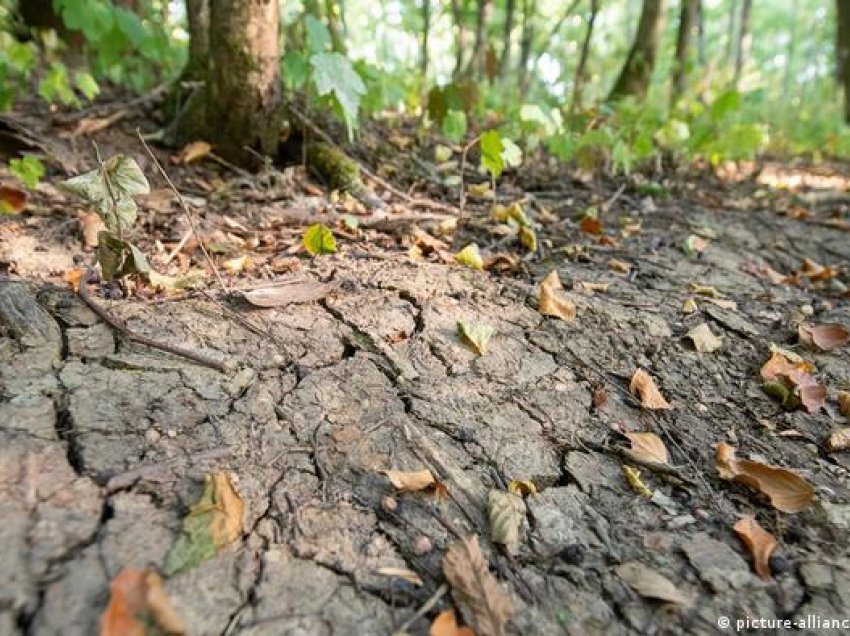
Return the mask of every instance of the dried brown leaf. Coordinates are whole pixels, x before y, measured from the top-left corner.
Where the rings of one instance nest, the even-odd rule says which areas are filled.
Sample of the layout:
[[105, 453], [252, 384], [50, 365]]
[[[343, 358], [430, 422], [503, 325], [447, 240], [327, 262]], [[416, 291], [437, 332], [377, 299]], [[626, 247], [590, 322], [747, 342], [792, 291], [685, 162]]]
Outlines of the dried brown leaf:
[[389, 470], [383, 471], [395, 488], [401, 492], [413, 492], [426, 489], [435, 485], [437, 482], [431, 470], [425, 469], [418, 471], [407, 471]]
[[693, 328], [687, 333], [687, 337], [691, 340], [696, 350], [701, 353], [709, 353], [714, 351], [722, 346], [722, 339], [714, 335], [707, 323], [701, 323]]
[[823, 351], [830, 351], [843, 346], [850, 342], [850, 330], [846, 327], [840, 324], [834, 323], [828, 323], [819, 325], [809, 325], [803, 324], [798, 327], [798, 335], [800, 343], [810, 349], [817, 349]]
[[124, 569], [110, 583], [110, 602], [101, 618], [100, 636], [144, 636], [149, 633], [149, 626], [158, 628], [157, 632], [175, 636], [185, 634], [186, 628], [182, 620], [175, 612], [164, 590], [161, 577], [156, 573], [149, 570], [140, 570]]
[[181, 150], [173, 159], [174, 163], [184, 165], [198, 161], [206, 157], [211, 153], [212, 147], [210, 144], [204, 141], [196, 141], [186, 144]]
[[244, 292], [245, 299], [252, 305], [265, 308], [280, 307], [292, 304], [304, 304], [317, 301], [328, 296], [332, 289], [331, 285], [310, 281], [256, 289]]
[[827, 452], [833, 452], [844, 451], [850, 449], [850, 428], [844, 427], [833, 431], [827, 439], [825, 444]]
[[494, 576], [489, 572], [488, 565], [480, 549], [477, 535], [471, 535], [456, 542], [450, 546], [442, 562], [444, 575], [451, 586], [454, 600], [466, 620], [480, 636], [506, 636], [508, 621], [514, 616], [514, 608], [511, 599]]
[[748, 516], [741, 519], [734, 525], [733, 529], [746, 546], [753, 556], [756, 573], [763, 579], [767, 580], [771, 578], [771, 572], [769, 564], [770, 557], [777, 545], [777, 541], [775, 537], [760, 526], [754, 517]]
[[649, 432], [627, 432], [623, 434], [631, 441], [632, 447], [624, 451], [625, 454], [639, 463], [662, 464], [669, 464], [668, 452], [663, 442], [656, 434]]
[[574, 304], [560, 295], [559, 290], [563, 289], [558, 276], [557, 270], [552, 270], [541, 282], [539, 288], [539, 312], [544, 315], [557, 317], [567, 322], [573, 321], [577, 315], [577, 311]]
[[688, 605], [693, 601], [692, 597], [681, 591], [676, 585], [654, 570], [638, 562], [627, 562], [616, 567], [615, 572], [623, 581], [643, 597], [656, 599], [682, 605]]
[[470, 627], [464, 626], [459, 626], [456, 621], [455, 611], [447, 610], [442, 612], [436, 617], [431, 625], [429, 632], [429, 636], [475, 636], [475, 632]]
[[814, 488], [800, 476], [786, 469], [735, 457], [735, 448], [725, 443], [718, 443], [716, 450], [716, 467], [721, 478], [737, 482], [759, 491], [768, 496], [774, 508], [784, 512], [794, 513], [802, 511], [813, 501], [815, 494]]
[[839, 410], [840, 414], [846, 417], [850, 416], [850, 391], [839, 391], [837, 396], [838, 398]]
[[27, 205], [27, 195], [25, 191], [19, 188], [12, 186], [2, 185], [0, 188], [0, 214], [16, 214], [24, 210]]
[[655, 410], [672, 408], [660, 392], [651, 376], [645, 371], [639, 368], [635, 372], [630, 382], [629, 391], [640, 398], [642, 407]]

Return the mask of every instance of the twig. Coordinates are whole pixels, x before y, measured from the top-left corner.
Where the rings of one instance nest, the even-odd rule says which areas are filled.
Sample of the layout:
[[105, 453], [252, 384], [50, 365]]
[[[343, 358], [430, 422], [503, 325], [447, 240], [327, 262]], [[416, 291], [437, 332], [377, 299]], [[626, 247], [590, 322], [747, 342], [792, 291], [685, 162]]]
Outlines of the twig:
[[464, 215], [466, 199], [464, 177], [467, 155], [469, 150], [480, 141], [480, 134], [472, 140], [462, 149], [461, 160], [459, 168], [460, 178], [459, 206], [460, 214], [460, 219], [462, 219]]
[[193, 233], [192, 228], [186, 231], [181, 239], [171, 252], [168, 255], [165, 261], [165, 265], [171, 262], [183, 248], [191, 237]]
[[124, 335], [128, 340], [148, 347], [166, 352], [192, 361], [196, 363], [225, 373], [227, 369], [225, 364], [211, 359], [207, 357], [180, 347], [160, 342], [133, 332], [120, 321], [101, 307], [89, 296], [87, 286], [91, 280], [94, 271], [90, 266], [86, 271], [79, 287], [80, 296], [93, 312], [114, 329]]
[[139, 139], [146, 151], [161, 175], [177, 198], [179, 204], [186, 215], [192, 231], [195, 235], [198, 244], [208, 263], [211, 267], [220, 285], [225, 293], [230, 293], [219, 271], [205, 246], [198, 230], [196, 222], [185, 201], [142, 136], [141, 132], [137, 127], [136, 132]]
[[448, 584], [443, 583], [437, 589], [431, 597], [407, 620], [391, 635], [393, 636], [402, 636], [411, 625], [430, 611], [449, 590]]
[[[438, 210], [445, 210], [457, 215], [458, 211], [451, 206], [431, 200], [414, 198], [402, 191], [396, 188], [373, 172], [366, 167], [363, 163], [352, 158], [358, 165], [361, 171], [369, 178], [391, 193], [403, 200], [408, 204], [412, 206]], [[338, 144], [326, 133], [322, 130], [303, 113], [295, 107], [290, 105], [289, 110], [298, 117], [303, 125], [307, 127], [323, 141], [338, 149], [342, 150]]]

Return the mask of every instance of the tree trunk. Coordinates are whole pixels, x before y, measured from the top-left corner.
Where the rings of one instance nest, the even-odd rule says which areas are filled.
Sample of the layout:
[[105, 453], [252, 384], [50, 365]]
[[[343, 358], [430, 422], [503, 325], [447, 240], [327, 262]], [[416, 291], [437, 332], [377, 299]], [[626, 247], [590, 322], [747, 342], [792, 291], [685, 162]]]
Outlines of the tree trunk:
[[429, 42], [431, 23], [431, 0], [422, 0], [422, 19], [423, 23], [422, 40], [420, 67], [420, 72], [424, 83], [427, 81], [428, 60], [429, 54]]
[[850, 125], [850, 3], [845, 0], [836, 0], [837, 8], [837, 17], [836, 58], [837, 74], [840, 85], [844, 93], [844, 119]]
[[471, 78], [480, 79], [483, 75], [487, 36], [487, 27], [489, 20], [492, 7], [492, 0], [478, 0], [477, 5], [477, 12], [475, 37], [472, 54], [462, 75], [464, 78]]
[[739, 11], [738, 8], [738, 0], [732, 0], [729, 7], [725, 45], [723, 60], [725, 66], [727, 67], [732, 64], [735, 47], [736, 22]]
[[177, 139], [183, 143], [202, 139], [212, 144], [217, 154], [239, 165], [254, 167], [260, 162], [248, 148], [262, 155], [276, 155], [282, 124], [281, 78], [279, 72], [279, 0], [209, 0], [209, 66], [204, 90], [195, 92], [177, 120]]
[[187, 22], [190, 39], [188, 53], [188, 58], [180, 79], [181, 82], [190, 82], [205, 81], [208, 73], [209, 51], [210, 13], [209, 0], [186, 0]]
[[699, 6], [699, 0], [681, 0], [680, 17], [677, 34], [676, 47], [671, 90], [671, 107], [675, 104], [685, 92], [687, 85], [687, 70], [693, 33], [697, 25]]
[[528, 69], [534, 35], [534, 27], [533, 23], [534, 9], [533, 0], [524, 0], [523, 5], [523, 14], [520, 45], [520, 52], [517, 69], [518, 73], [517, 77], [519, 90], [522, 94], [528, 87]]
[[799, 4], [798, 0], [792, 0], [792, 17], [787, 51], [785, 71], [783, 81], [783, 91], [785, 95], [789, 95], [792, 89], [795, 68], [798, 34], [797, 24], [799, 17]]
[[331, 36], [332, 50], [337, 53], [346, 54], [346, 50], [345, 39], [343, 35], [342, 18], [342, 5], [332, 0], [325, 0], [325, 11], [327, 22], [328, 30]]
[[734, 85], [737, 88], [744, 67], [749, 56], [749, 52], [751, 44], [750, 19], [752, 4], [752, 0], [744, 0], [741, 6], [740, 19], [740, 24], [734, 71]]
[[506, 0], [505, 17], [505, 22], [503, 32], [503, 46], [499, 62], [499, 69], [498, 74], [500, 79], [504, 79], [509, 64], [511, 49], [511, 35], [514, 27], [515, 7], [515, 0]]
[[579, 62], [577, 66], [574, 81], [571, 108], [571, 112], [575, 112], [582, 108], [582, 98], [584, 86], [586, 79], [586, 69], [594, 27], [599, 8], [598, 0], [591, 0], [590, 5], [590, 14], [587, 27], [580, 54]]
[[456, 31], [455, 39], [456, 57], [453, 73], [453, 77], [458, 77], [464, 68], [467, 43], [467, 32], [464, 19], [466, 10], [466, 0], [461, 4], [460, 0], [451, 0], [451, 9]]
[[608, 99], [614, 101], [631, 95], [642, 100], [646, 95], [655, 63], [664, 23], [664, 0], [644, 0], [637, 31], [633, 44], [626, 61]]

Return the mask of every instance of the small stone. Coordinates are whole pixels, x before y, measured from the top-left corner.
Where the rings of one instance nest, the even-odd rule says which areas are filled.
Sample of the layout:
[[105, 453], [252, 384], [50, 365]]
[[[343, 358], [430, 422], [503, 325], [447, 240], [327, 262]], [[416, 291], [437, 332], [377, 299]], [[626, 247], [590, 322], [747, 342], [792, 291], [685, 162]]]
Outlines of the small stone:
[[780, 555], [774, 555], [769, 560], [769, 565], [771, 572], [775, 575], [781, 574], [787, 572], [791, 569], [791, 565], [787, 558]]
[[381, 505], [382, 509], [388, 512], [395, 512], [398, 508], [398, 504], [397, 500], [393, 497], [389, 496], [382, 497]]
[[430, 552], [433, 548], [433, 544], [431, 540], [426, 536], [421, 536], [416, 539], [413, 548], [414, 553], [418, 556], [422, 556]]
[[173, 438], [172, 439], [177, 437], [177, 431], [174, 429], [167, 429], [166, 434], [169, 438]]
[[146, 441], [150, 444], [154, 444], [160, 440], [161, 436], [160, 432], [153, 428], [148, 428], [145, 433], [145, 437]]
[[812, 316], [814, 313], [814, 309], [812, 305], [808, 304], [805, 304], [800, 307], [800, 311], [803, 315], [808, 316]]
[[561, 550], [558, 555], [562, 560], [571, 565], [580, 565], [584, 559], [584, 548], [579, 544], [570, 544]]

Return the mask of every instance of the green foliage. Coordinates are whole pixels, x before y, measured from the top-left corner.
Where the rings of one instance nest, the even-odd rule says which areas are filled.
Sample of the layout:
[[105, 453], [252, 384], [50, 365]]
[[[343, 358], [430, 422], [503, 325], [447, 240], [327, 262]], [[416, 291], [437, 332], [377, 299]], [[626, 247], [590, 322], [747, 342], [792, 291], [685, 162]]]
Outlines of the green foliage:
[[337, 247], [335, 239], [330, 229], [326, 226], [322, 224], [314, 224], [308, 228], [303, 237], [303, 245], [308, 252], [314, 256], [322, 254], [331, 254], [337, 252]]
[[442, 125], [441, 129], [444, 135], [450, 140], [456, 143], [462, 140], [466, 135], [468, 127], [467, 118], [464, 112], [459, 110], [449, 110], [446, 114], [442, 121]]
[[498, 131], [494, 130], [483, 132], [480, 137], [479, 142], [481, 153], [481, 163], [490, 173], [494, 179], [498, 178], [504, 169], [505, 164], [502, 153], [505, 149]]
[[32, 156], [28, 155], [18, 159], [11, 159], [9, 163], [10, 172], [24, 183], [27, 188], [34, 189], [45, 175], [45, 169], [40, 160]]
[[348, 130], [349, 138], [353, 138], [353, 130], [357, 124], [357, 116], [361, 98], [366, 90], [365, 86], [349, 60], [344, 56], [338, 53], [319, 53], [311, 56], [310, 61], [313, 71], [312, 78], [319, 96], [332, 96], [341, 110], [342, 115]]

